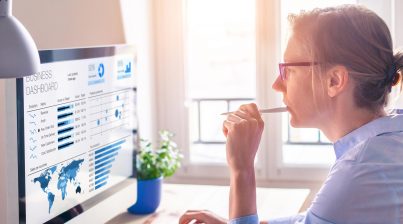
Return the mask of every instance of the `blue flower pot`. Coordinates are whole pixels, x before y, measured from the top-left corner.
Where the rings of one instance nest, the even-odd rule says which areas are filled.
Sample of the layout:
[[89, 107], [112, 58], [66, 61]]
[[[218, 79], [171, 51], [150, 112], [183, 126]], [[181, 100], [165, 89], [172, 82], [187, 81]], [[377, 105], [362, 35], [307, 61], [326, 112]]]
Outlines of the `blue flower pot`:
[[135, 204], [128, 208], [128, 212], [139, 215], [148, 214], [155, 212], [158, 207], [160, 203], [161, 197], [162, 182], [163, 178], [161, 177], [159, 178], [148, 180], [137, 180], [137, 200]]

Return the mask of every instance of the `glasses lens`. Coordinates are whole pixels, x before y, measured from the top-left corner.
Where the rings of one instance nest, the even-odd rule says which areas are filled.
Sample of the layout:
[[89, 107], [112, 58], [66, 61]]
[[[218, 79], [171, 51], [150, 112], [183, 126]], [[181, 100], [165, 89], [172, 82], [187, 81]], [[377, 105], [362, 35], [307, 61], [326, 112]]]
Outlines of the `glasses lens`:
[[286, 79], [285, 74], [286, 76], [285, 71], [285, 66], [281, 64], [279, 64], [279, 70], [281, 79], [284, 80]]

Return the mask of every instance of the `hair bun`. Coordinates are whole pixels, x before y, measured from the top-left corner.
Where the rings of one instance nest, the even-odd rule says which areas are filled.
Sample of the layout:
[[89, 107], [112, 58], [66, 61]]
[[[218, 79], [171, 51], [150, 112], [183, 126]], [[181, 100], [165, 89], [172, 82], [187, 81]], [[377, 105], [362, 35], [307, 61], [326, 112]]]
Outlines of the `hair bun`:
[[391, 84], [392, 87], [396, 85], [400, 82], [400, 78], [401, 76], [399, 72], [397, 70], [393, 76]]

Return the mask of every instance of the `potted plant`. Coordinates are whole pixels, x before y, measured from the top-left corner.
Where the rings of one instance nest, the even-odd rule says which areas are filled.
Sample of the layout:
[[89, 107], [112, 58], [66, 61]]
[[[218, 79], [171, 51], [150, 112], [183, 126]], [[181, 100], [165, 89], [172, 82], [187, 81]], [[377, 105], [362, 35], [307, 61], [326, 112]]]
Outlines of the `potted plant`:
[[140, 149], [137, 155], [136, 163], [137, 177], [137, 200], [135, 204], [128, 208], [128, 212], [135, 214], [146, 214], [153, 213], [158, 207], [160, 202], [161, 196], [162, 179], [173, 175], [180, 166], [180, 161], [183, 156], [180, 152], [176, 144], [172, 139], [173, 133], [166, 131], [159, 131], [160, 139], [160, 146], [156, 149], [153, 148], [151, 142], [147, 140], [141, 140], [140, 145]]

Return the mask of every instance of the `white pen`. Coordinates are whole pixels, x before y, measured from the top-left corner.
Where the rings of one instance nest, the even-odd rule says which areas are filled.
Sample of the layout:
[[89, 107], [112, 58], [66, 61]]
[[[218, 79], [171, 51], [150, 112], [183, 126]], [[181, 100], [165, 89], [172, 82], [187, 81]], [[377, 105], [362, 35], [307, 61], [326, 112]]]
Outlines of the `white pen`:
[[[262, 114], [263, 113], [270, 113], [285, 112], [287, 111], [287, 107], [278, 107], [278, 108], [262, 109], [258, 111]], [[230, 112], [223, 113], [220, 115], [226, 115], [236, 112], [234, 111]]]

